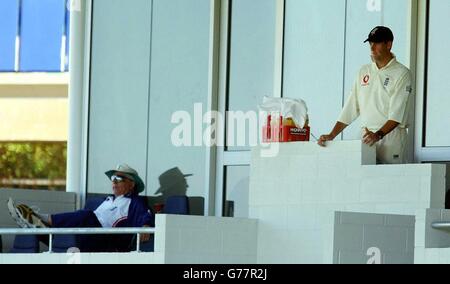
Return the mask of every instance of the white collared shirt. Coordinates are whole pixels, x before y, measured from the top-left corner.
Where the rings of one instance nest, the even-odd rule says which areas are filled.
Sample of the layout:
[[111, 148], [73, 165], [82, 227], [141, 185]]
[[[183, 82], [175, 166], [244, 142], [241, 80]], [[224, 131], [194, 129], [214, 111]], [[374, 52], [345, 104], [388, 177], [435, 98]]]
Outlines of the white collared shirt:
[[408, 101], [412, 93], [412, 88], [411, 75], [408, 69], [397, 61], [395, 57], [384, 67], [379, 69], [375, 63], [364, 65], [360, 70], [355, 81], [349, 97], [342, 111], [338, 121], [343, 123], [349, 125], [360, 116], [362, 127], [366, 127], [372, 131], [377, 131], [389, 120], [395, 121], [400, 123], [399, 127], [403, 128], [407, 127], [407, 111]]
[[94, 211], [94, 213], [102, 226], [108, 228], [114, 227], [121, 221], [127, 219], [128, 215], [129, 207], [132, 199], [126, 197], [122, 195], [115, 198], [112, 196], [107, 197], [105, 201]]

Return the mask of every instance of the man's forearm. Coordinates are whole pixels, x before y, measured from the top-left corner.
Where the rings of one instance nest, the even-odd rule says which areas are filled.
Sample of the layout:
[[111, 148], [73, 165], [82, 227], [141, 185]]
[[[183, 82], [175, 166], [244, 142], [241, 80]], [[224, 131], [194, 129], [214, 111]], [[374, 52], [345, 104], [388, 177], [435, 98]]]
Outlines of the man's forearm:
[[330, 134], [324, 135], [321, 136], [319, 140], [318, 138], [318, 144], [323, 147], [327, 146], [326, 145], [325, 143], [328, 141], [333, 141], [337, 135], [338, 136], [348, 125], [345, 124], [340, 122], [337, 122]]
[[399, 124], [399, 123], [395, 121], [390, 120], [386, 122], [384, 126], [380, 129], [377, 131], [381, 131], [383, 133], [383, 137], [385, 136], [394, 130]]
[[329, 135], [332, 136], [333, 139], [339, 135], [348, 125], [345, 124], [341, 122], [337, 122], [333, 129]]
[[376, 143], [381, 140], [388, 134], [396, 128], [399, 124], [399, 123], [394, 121], [388, 120], [385, 124], [381, 129], [375, 132], [375, 133], [370, 131], [369, 129], [365, 128], [365, 133], [363, 137], [363, 143], [372, 146]]

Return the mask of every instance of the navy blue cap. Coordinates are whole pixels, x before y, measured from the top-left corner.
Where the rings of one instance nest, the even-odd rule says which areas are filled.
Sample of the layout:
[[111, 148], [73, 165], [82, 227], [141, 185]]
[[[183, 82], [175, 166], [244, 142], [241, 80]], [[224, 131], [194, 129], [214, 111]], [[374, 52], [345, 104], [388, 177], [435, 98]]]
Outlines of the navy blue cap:
[[364, 43], [368, 42], [372, 42], [376, 43], [393, 41], [394, 40], [394, 36], [392, 32], [388, 27], [382, 26], [377, 26], [369, 33], [368, 37], [364, 42]]

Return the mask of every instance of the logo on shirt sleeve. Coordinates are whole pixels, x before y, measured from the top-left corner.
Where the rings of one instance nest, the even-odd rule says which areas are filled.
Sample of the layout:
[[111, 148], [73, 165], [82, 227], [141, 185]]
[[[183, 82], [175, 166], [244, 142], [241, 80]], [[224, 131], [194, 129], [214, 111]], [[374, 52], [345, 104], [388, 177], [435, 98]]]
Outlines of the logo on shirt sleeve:
[[362, 86], [368, 86], [370, 81], [370, 77], [369, 75], [365, 75], [362, 80]]
[[406, 92], [409, 94], [411, 94], [413, 89], [412, 90], [412, 86], [406, 86]]

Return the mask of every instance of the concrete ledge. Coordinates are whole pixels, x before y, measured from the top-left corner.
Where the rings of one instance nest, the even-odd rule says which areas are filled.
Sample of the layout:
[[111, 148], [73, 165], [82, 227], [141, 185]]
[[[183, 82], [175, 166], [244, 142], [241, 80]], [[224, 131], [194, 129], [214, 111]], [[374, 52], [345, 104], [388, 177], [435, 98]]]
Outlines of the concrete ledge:
[[380, 264], [410, 264], [414, 263], [414, 234], [415, 216], [376, 214], [341, 212], [336, 212], [335, 218], [334, 231], [333, 261], [337, 264], [365, 264], [369, 263]]
[[137, 253], [134, 252], [130, 253], [54, 253], [24, 254], [0, 254], [0, 264], [126, 264], [163, 264], [162, 256], [156, 253]]
[[[370, 233], [378, 238], [388, 250], [383, 255], [383, 261], [411, 263], [413, 261], [414, 219], [417, 210], [424, 210], [429, 208], [444, 209], [446, 165], [375, 165], [375, 149], [362, 145], [361, 141], [339, 141], [330, 143], [325, 149], [313, 143], [278, 143], [279, 153], [270, 158], [262, 155], [263, 148], [257, 147], [253, 149], [249, 192], [250, 218], [258, 218], [258, 263], [330, 263], [338, 259], [329, 244], [333, 241], [334, 213], [338, 211], [390, 215], [406, 215], [407, 217], [397, 216], [379, 217], [372, 215], [357, 222], [351, 214], [344, 217], [342, 226], [350, 226], [342, 232], [355, 230], [369, 233], [368, 229], [361, 230], [360, 226], [372, 226]], [[402, 236], [402, 240], [409, 249], [400, 251], [389, 251], [397, 249], [399, 243], [398, 236]], [[342, 251], [349, 256], [343, 259], [354, 261], [356, 255], [354, 251]], [[270, 244], [276, 247], [276, 251], [266, 248]], [[361, 251], [357, 251], [361, 262]], [[384, 233], [392, 237], [386, 239]]]
[[164, 263], [181, 264], [185, 263], [198, 264], [247, 264], [256, 263], [257, 231], [258, 220], [231, 218], [205, 217], [199, 216], [174, 215], [156, 214], [155, 252], [164, 257]]

